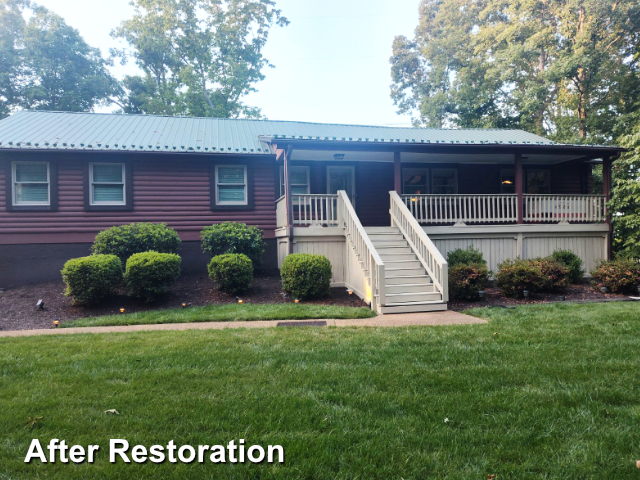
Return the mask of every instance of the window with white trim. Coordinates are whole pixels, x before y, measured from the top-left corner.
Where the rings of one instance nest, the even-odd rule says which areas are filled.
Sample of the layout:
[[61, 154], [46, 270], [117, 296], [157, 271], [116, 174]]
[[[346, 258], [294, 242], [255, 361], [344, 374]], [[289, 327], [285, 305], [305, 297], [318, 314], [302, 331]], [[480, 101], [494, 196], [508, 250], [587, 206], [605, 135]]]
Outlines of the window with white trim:
[[243, 165], [217, 165], [215, 171], [216, 205], [248, 205], [248, 187], [247, 167]]
[[450, 195], [458, 193], [458, 184], [457, 169], [432, 169], [432, 193], [440, 195]]
[[[290, 178], [292, 195], [310, 194], [310, 168], [307, 166], [290, 166]], [[284, 196], [285, 192], [284, 167], [280, 166], [280, 196]]]
[[125, 183], [126, 177], [125, 165], [121, 163], [90, 163], [89, 168], [90, 196], [90, 201], [91, 205], [126, 205], [126, 188]]
[[51, 190], [50, 185], [50, 166], [48, 162], [12, 162], [12, 169], [13, 195], [13, 205], [18, 206], [38, 206], [36, 205], [46, 206], [50, 205]]
[[402, 168], [403, 186], [403, 194], [408, 195], [421, 195], [429, 193], [429, 169], [423, 168]]

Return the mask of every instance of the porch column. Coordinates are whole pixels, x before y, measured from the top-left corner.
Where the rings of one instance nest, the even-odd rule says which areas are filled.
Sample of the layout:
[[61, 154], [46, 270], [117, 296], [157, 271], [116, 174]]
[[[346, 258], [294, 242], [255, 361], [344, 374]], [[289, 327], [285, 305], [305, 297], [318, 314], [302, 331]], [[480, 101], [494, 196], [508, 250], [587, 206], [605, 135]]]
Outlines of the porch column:
[[402, 195], [402, 180], [401, 157], [401, 152], [394, 152], [394, 190], [399, 194], [397, 195]]
[[289, 239], [288, 244], [288, 249], [289, 253], [293, 253], [293, 226], [294, 224], [293, 207], [291, 191], [290, 172], [290, 159], [292, 151], [291, 147], [287, 146], [284, 150], [284, 184], [285, 194], [286, 214], [288, 235]]
[[517, 195], [517, 224], [523, 224], [523, 210], [524, 206], [523, 197], [523, 177], [522, 154], [515, 154], [515, 191]]
[[[603, 192], [602, 192], [606, 199], [607, 204], [611, 198], [612, 180], [612, 162], [610, 157], [604, 157], [603, 160]], [[610, 215], [607, 215], [606, 220], [605, 220], [609, 227], [608, 237], [607, 244], [607, 258], [612, 260], [612, 245], [613, 227]]]

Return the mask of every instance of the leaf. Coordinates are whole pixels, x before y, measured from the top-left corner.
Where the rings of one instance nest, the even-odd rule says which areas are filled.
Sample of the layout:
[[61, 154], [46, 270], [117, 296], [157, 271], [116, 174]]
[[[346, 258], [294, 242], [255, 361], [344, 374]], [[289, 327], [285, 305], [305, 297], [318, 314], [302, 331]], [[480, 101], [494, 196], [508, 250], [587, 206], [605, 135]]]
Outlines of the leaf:
[[115, 409], [109, 409], [104, 412], [105, 414], [109, 414], [120, 415], [120, 413]]

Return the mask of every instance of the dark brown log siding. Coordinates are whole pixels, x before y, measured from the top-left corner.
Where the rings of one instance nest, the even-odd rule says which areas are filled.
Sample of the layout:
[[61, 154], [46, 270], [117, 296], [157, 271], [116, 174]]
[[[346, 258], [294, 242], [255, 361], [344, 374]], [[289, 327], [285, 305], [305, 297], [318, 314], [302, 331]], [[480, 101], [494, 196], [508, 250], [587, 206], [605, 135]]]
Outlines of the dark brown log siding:
[[[273, 238], [276, 224], [274, 197], [275, 193], [274, 158], [270, 156], [258, 159], [241, 159], [225, 157], [213, 157], [209, 159], [180, 156], [138, 156], [132, 159], [133, 183], [133, 212], [86, 212], [84, 202], [84, 165], [92, 157], [63, 158], [42, 154], [37, 156], [38, 160], [56, 161], [58, 165], [58, 212], [10, 212], [6, 210], [5, 195], [6, 181], [4, 168], [0, 174], [0, 244], [27, 243], [67, 243], [92, 241], [98, 232], [112, 226], [140, 221], [163, 222], [176, 229], [183, 240], [198, 240], [202, 227], [224, 221], [237, 221], [257, 226], [265, 231], [265, 238]], [[250, 211], [211, 211], [210, 199], [209, 167], [210, 162], [225, 164], [239, 164], [246, 165], [253, 170], [253, 195], [254, 209]], [[16, 156], [12, 159], [35, 160], [34, 155]], [[122, 161], [122, 157], [113, 156], [113, 162]], [[5, 156], [1, 161], [12, 161]]]

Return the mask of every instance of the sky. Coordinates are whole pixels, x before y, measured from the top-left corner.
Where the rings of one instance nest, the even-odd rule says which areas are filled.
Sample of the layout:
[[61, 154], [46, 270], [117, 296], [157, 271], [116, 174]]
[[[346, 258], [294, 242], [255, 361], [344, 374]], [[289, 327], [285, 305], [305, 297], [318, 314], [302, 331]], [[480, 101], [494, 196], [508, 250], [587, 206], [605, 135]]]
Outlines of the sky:
[[[392, 126], [410, 126], [410, 117], [397, 114], [390, 96], [390, 60], [393, 38], [397, 35], [412, 36], [418, 21], [418, 0], [276, 0], [276, 5], [291, 22], [286, 28], [273, 28], [262, 54], [276, 67], [265, 69], [266, 79], [256, 85], [258, 91], [247, 96], [244, 101], [248, 105], [259, 107], [268, 119], [282, 120]], [[134, 14], [128, 0], [35, 0], [40, 4], [62, 16], [68, 24], [77, 29], [90, 46], [100, 47], [106, 57], [110, 47], [123, 47], [123, 43], [110, 37], [111, 30]], [[112, 72], [118, 79], [127, 74], [136, 73], [137, 67], [131, 62], [125, 66], [112, 66]]]

